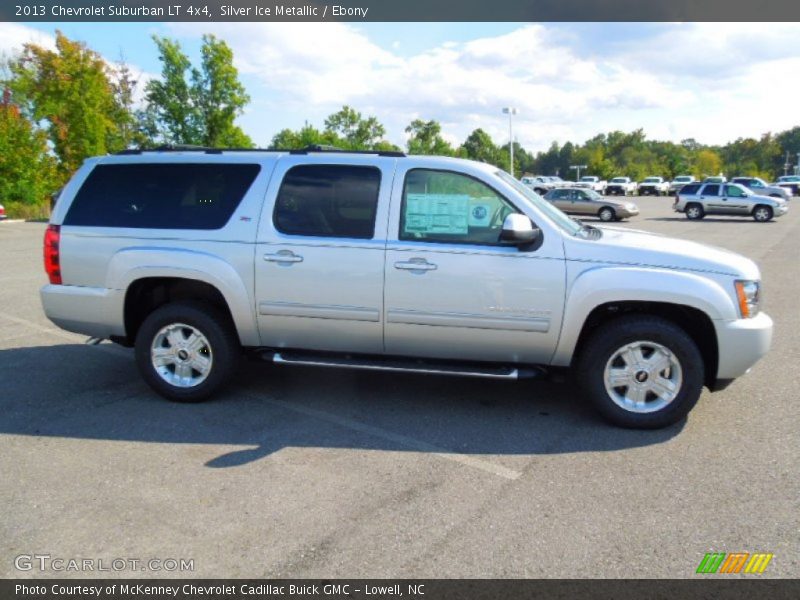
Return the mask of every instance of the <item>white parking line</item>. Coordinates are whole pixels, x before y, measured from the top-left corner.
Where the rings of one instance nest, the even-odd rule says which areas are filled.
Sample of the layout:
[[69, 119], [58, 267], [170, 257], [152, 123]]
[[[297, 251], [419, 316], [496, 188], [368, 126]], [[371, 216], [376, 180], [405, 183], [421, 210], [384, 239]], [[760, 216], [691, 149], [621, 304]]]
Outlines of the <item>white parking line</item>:
[[523, 473], [471, 455], [454, 453], [423, 441], [331, 413], [289, 402], [257, 396], [258, 400], [267, 402], [273, 405], [318, 419], [332, 423], [363, 433], [402, 445], [410, 449], [431, 454], [435, 456], [511, 480], [517, 480]]

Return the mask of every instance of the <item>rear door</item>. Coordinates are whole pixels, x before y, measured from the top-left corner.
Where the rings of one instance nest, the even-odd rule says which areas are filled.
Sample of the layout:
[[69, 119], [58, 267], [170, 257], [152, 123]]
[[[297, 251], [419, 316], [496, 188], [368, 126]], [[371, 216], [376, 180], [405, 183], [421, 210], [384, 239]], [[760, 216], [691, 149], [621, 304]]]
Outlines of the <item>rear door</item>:
[[703, 202], [705, 212], [711, 214], [715, 213], [720, 214], [727, 212], [727, 202], [725, 197], [720, 193], [722, 192], [720, 184], [706, 184], [701, 191], [700, 198]]
[[256, 307], [262, 344], [272, 347], [374, 353], [383, 352], [383, 275], [388, 205], [395, 163], [394, 158], [375, 156], [345, 157], [315, 154], [285, 157], [279, 161], [271, 181], [261, 219], [256, 250]]

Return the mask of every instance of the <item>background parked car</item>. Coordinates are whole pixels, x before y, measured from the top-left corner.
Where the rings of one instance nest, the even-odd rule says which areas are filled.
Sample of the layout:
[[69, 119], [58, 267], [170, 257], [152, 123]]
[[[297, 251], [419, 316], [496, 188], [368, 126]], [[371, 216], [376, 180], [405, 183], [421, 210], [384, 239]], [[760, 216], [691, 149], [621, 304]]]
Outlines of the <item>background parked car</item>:
[[667, 195], [669, 187], [669, 183], [665, 181], [663, 177], [652, 176], [644, 179], [638, 186], [638, 194], [642, 196], [651, 194], [656, 196], [663, 195]]
[[607, 222], [619, 220], [638, 215], [639, 210], [636, 204], [626, 201], [609, 199], [590, 189], [570, 188], [557, 188], [547, 193], [544, 197], [558, 208], [569, 214], [588, 216], [596, 216], [601, 220]]
[[719, 184], [726, 183], [728, 179], [724, 176], [710, 176], [705, 178], [702, 182], [703, 183], [714, 183]]
[[787, 200], [791, 199], [792, 193], [789, 189], [777, 186], [771, 186], [758, 177], [734, 177], [730, 182], [742, 185], [750, 190], [755, 194], [782, 198]]
[[637, 182], [632, 181], [630, 177], [613, 177], [607, 185], [605, 192], [606, 195], [632, 195], [636, 193], [637, 187]]
[[685, 185], [696, 181], [695, 177], [691, 175], [680, 175], [670, 182], [668, 190], [670, 194], [678, 192]]
[[800, 175], [789, 175], [780, 177], [771, 185], [790, 189], [791, 193], [796, 196], [800, 195]]
[[525, 176], [520, 179], [521, 183], [532, 189], [540, 195], [545, 195], [549, 190], [553, 189], [556, 185], [554, 182], [550, 181], [550, 178], [545, 176]]
[[734, 183], [692, 183], [683, 187], [676, 197], [673, 207], [676, 212], [684, 213], [689, 220], [698, 220], [709, 214], [716, 214], [738, 216], [750, 216], [760, 222], [770, 221], [774, 217], [782, 216], [788, 212], [788, 203], [781, 198], [776, 198], [754, 194], [742, 185]]
[[573, 187], [580, 188], [586, 188], [594, 190], [594, 191], [603, 194], [607, 186], [607, 181], [603, 180], [596, 176], [585, 176], [575, 183]]
[[7, 217], [4, 206], [1, 203], [0, 205], [0, 221], [5, 220]]

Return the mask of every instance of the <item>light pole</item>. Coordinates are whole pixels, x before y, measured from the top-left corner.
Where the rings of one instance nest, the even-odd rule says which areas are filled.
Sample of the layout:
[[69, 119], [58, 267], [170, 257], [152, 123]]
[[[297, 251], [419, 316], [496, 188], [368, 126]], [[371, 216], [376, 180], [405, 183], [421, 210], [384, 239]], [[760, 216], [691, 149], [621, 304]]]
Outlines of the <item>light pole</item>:
[[583, 169], [587, 168], [587, 165], [570, 165], [569, 169], [574, 170], [576, 170], [576, 182], [580, 180], [580, 173], [581, 169]]
[[510, 167], [509, 171], [512, 177], [514, 176], [514, 150], [513, 143], [514, 145], [513, 134], [512, 117], [518, 113], [517, 108], [513, 107], [503, 107], [503, 113], [509, 115], [509, 138], [510, 160]]

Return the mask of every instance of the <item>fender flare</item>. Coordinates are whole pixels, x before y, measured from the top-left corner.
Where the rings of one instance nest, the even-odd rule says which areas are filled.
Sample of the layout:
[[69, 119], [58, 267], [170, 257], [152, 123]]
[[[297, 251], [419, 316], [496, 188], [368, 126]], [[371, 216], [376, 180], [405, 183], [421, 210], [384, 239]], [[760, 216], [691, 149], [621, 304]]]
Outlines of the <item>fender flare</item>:
[[568, 291], [564, 312], [562, 330], [556, 350], [551, 361], [553, 366], [569, 366], [585, 323], [592, 311], [599, 306], [615, 302], [657, 302], [689, 307], [701, 311], [713, 321], [739, 318], [733, 299], [718, 282], [698, 274], [661, 268], [623, 267], [602, 266], [583, 271], [574, 281]]
[[[227, 304], [231, 314], [241, 342], [243, 346], [259, 346], [260, 341], [253, 300], [246, 284], [232, 265], [220, 257], [210, 253], [181, 248], [148, 246], [123, 248], [114, 254], [109, 263], [106, 287], [127, 292], [131, 285], [139, 279], [159, 277], [184, 279], [200, 281], [211, 285], [221, 293]], [[119, 318], [122, 323], [124, 307], [124, 300], [119, 308], [120, 312]], [[252, 289], [251, 281], [248, 288]]]

